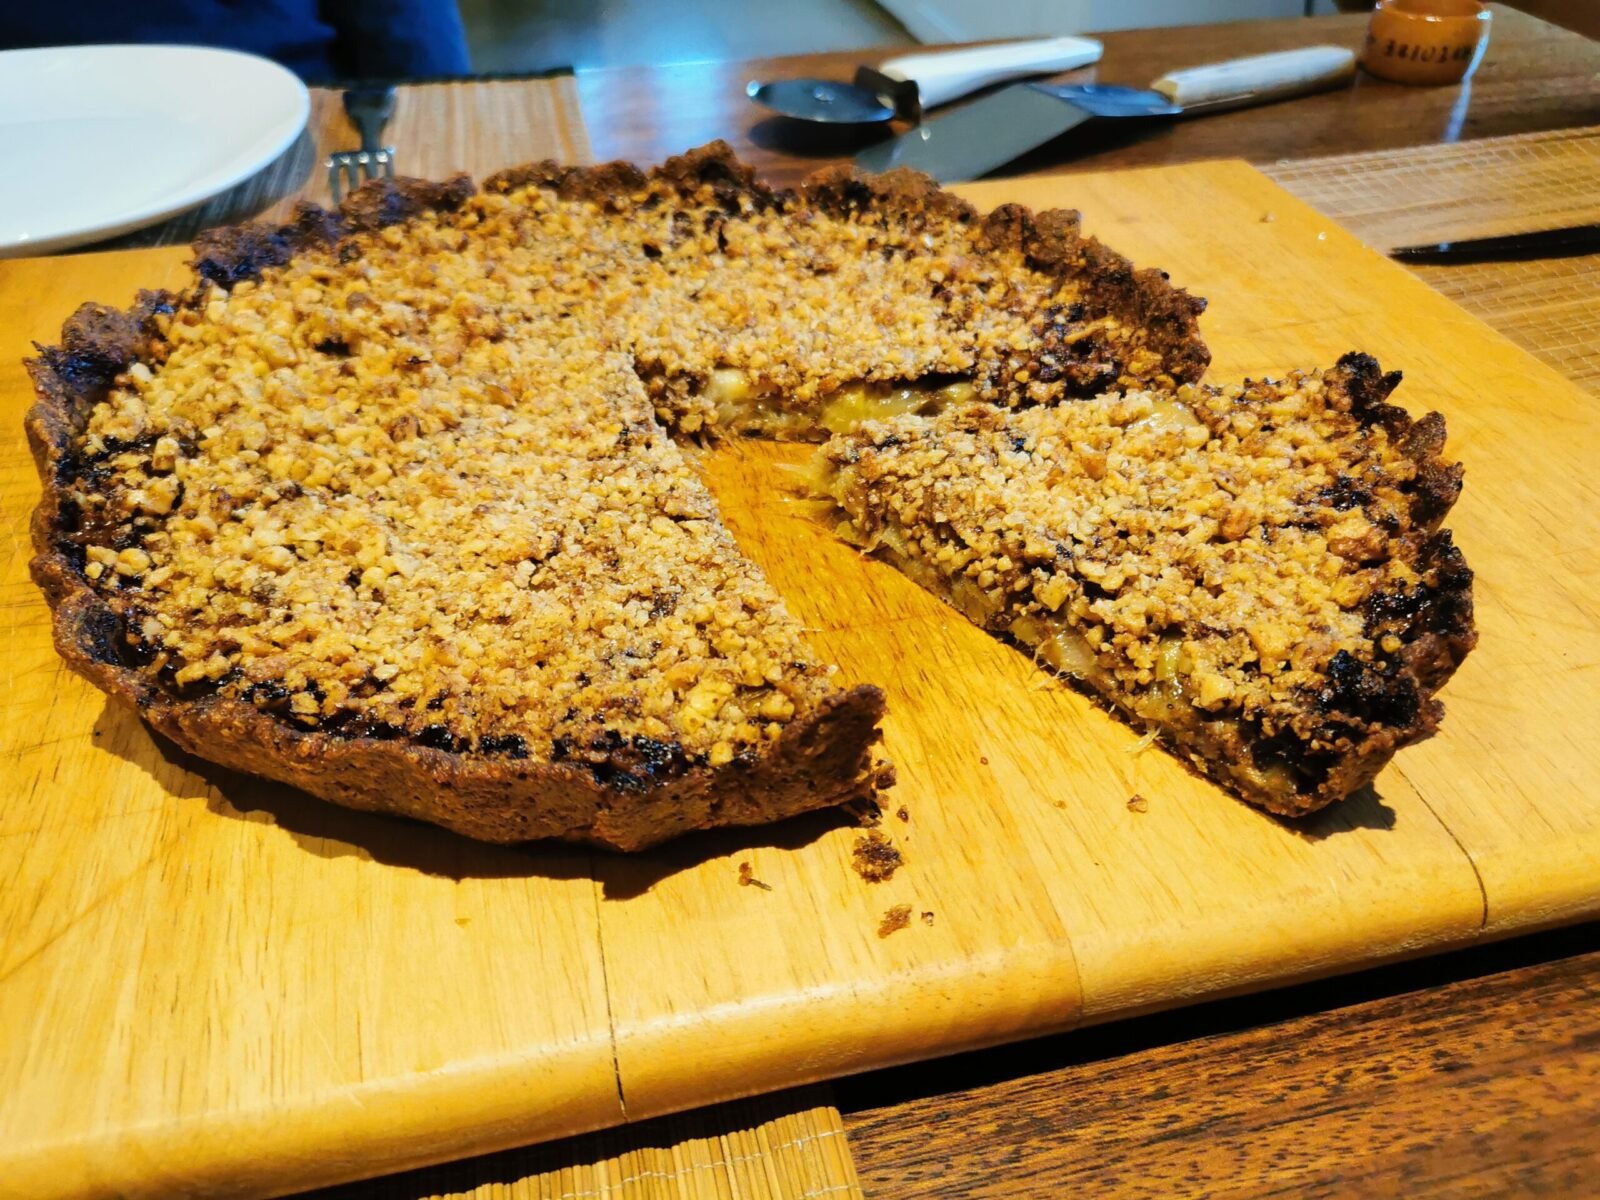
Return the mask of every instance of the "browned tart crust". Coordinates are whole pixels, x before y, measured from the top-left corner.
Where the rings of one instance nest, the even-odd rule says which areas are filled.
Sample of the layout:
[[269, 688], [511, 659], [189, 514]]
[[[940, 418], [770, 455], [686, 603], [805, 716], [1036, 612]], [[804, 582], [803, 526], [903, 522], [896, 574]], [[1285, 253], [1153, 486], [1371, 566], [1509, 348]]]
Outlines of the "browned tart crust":
[[478, 191], [466, 180], [369, 184], [333, 213], [305, 205], [290, 225], [219, 230], [196, 243], [196, 284], [184, 294], [145, 293], [127, 313], [86, 304], [30, 365], [39, 397], [27, 425], [46, 489], [34, 521], [34, 576], [54, 609], [57, 648], [73, 666], [188, 751], [352, 807], [400, 813], [494, 842], [554, 837], [634, 850], [694, 828], [765, 821], [862, 796], [886, 778], [871, 756], [884, 701], [875, 687], [839, 688], [762, 574], [738, 552], [703, 485], [666, 431], [814, 437], [860, 416], [976, 398], [1033, 405], [1116, 385], [1169, 387], [1198, 376], [1207, 360], [1194, 323], [1202, 304], [1078, 234], [1075, 216], [1008, 208], [984, 218], [919, 177], [824, 172], [795, 194], [766, 190], [719, 145], [643, 174], [622, 163], [583, 171], [544, 164], [502, 173]]
[[1401, 747], [1431, 735], [1444, 712], [1435, 695], [1474, 644], [1470, 571], [1441, 523], [1460, 491], [1462, 470], [1440, 458], [1446, 431], [1438, 413], [1415, 420], [1385, 401], [1400, 379], [1354, 353], [1329, 371], [1230, 387], [1116, 394], [1047, 409], [962, 408], [932, 418], [905, 416], [837, 437], [821, 450], [819, 489], [844, 513], [841, 533], [884, 556], [984, 627], [1013, 638], [1136, 724], [1160, 736], [1203, 772], [1257, 805], [1288, 816], [1313, 811], [1367, 784]]

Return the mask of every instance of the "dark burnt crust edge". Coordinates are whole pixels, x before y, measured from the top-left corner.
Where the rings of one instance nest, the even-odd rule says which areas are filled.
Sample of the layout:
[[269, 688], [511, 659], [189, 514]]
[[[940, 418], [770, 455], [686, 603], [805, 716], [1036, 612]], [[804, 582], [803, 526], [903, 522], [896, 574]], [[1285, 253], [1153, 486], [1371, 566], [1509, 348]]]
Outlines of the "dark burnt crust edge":
[[[1322, 687], [1301, 693], [1293, 711], [1275, 714], [1275, 732], [1247, 739], [1237, 732], [1223, 752], [1287, 766], [1303, 786], [1291, 803], [1263, 805], [1283, 816], [1297, 817], [1312, 813], [1369, 785], [1398, 750], [1434, 735], [1445, 712], [1436, 695], [1477, 643], [1472, 596], [1473, 573], [1442, 522], [1462, 490], [1463, 466], [1440, 457], [1446, 438], [1445, 419], [1435, 411], [1414, 420], [1405, 409], [1386, 402], [1403, 377], [1399, 371], [1385, 373], [1371, 355], [1351, 351], [1323, 376], [1330, 406], [1350, 413], [1362, 426], [1382, 428], [1418, 471], [1409, 491], [1411, 529], [1401, 538], [1400, 555], [1422, 578], [1418, 588], [1368, 597], [1363, 606], [1368, 636], [1396, 635], [1403, 645], [1378, 668], [1342, 652], [1334, 658]], [[1202, 761], [1194, 764], [1217, 781], [1230, 784]]]
[[[1210, 351], [1199, 335], [1198, 318], [1206, 309], [1206, 301], [1172, 285], [1168, 273], [1154, 268], [1136, 269], [1130, 260], [1097, 239], [1083, 236], [1078, 211], [1048, 210], [1037, 213], [1014, 203], [996, 208], [983, 219], [986, 241], [997, 248], [1007, 243], [1018, 244], [1034, 267], [1045, 270], [1071, 270], [1089, 283], [1088, 299], [1098, 309], [1146, 332], [1145, 348], [1158, 355], [1166, 368], [1165, 379], [1153, 381], [1172, 387], [1199, 381], [1210, 363]], [[1117, 385], [1119, 377], [1104, 364], [1089, 364], [1068, 376], [1071, 393], [1082, 396], [1094, 396]], [[1060, 323], [1052, 324], [1048, 319], [1040, 328], [1046, 346], [1028, 367], [1038, 377], [1041, 358], [1073, 344]]]
[[[861, 798], [892, 782], [892, 771], [874, 765], [872, 751], [886, 707], [882, 689], [863, 684], [831, 694], [758, 755], [720, 768], [688, 763], [668, 745], [606, 747], [585, 766], [456, 753], [407, 742], [299, 730], [246, 702], [211, 694], [188, 698], [169, 693], [128, 659], [123, 618], [90, 586], [82, 572], [81, 551], [70, 537], [75, 516], [68, 486], [83, 467], [71, 445], [120, 372], [150, 352], [156, 315], [202, 304], [208, 283], [231, 285], [318, 247], [359, 254], [355, 236], [429, 212], [452, 212], [476, 190], [465, 175], [446, 181], [382, 180], [357, 189], [336, 212], [303, 203], [283, 226], [258, 223], [208, 232], [194, 244], [196, 283], [187, 293], [143, 292], [127, 311], [92, 303], [81, 306], [63, 325], [62, 340], [26, 362], [38, 398], [24, 420], [43, 490], [31, 524], [35, 552], [30, 571], [52, 609], [54, 643], [67, 664], [116, 700], [131, 704], [146, 722], [187, 752], [217, 764], [282, 782], [346, 807], [418, 818], [479, 840], [504, 843], [553, 838], [632, 852], [703, 827], [764, 823]], [[616, 164], [568, 174], [598, 189], [633, 170]], [[562, 169], [544, 163], [535, 169], [555, 177]]]

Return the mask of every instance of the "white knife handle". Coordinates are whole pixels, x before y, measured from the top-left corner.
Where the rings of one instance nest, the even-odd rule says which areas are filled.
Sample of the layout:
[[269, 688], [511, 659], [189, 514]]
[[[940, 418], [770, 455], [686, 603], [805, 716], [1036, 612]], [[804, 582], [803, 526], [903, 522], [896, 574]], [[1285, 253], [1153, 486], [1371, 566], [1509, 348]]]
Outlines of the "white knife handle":
[[950, 101], [988, 85], [1021, 77], [1065, 71], [1098, 61], [1102, 53], [1102, 43], [1092, 39], [1075, 37], [1056, 37], [898, 56], [882, 62], [878, 71], [892, 79], [916, 81], [920, 103], [925, 110]]
[[1152, 88], [1183, 108], [1238, 106], [1272, 101], [1328, 88], [1348, 80], [1355, 72], [1355, 54], [1347, 48], [1323, 45], [1253, 56], [1172, 72], [1154, 81]]

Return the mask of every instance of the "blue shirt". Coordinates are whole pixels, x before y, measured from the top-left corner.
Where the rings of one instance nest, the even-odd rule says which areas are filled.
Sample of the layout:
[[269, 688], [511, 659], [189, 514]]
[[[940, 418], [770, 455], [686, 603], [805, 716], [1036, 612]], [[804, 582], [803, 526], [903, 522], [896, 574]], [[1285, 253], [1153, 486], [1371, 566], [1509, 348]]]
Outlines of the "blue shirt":
[[0, 47], [11, 48], [98, 43], [194, 44], [244, 50], [277, 60], [311, 83], [357, 80], [382, 81], [467, 75], [471, 71], [456, 0], [159, 0], [48, 0], [44, 2], [0, 2]]

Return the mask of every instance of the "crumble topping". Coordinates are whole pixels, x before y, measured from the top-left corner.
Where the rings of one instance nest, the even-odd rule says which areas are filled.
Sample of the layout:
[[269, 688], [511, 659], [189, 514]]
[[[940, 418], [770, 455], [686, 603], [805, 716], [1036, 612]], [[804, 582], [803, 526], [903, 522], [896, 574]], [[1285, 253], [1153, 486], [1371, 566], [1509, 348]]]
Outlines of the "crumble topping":
[[94, 408], [73, 448], [80, 474], [71, 486], [86, 577], [126, 620], [128, 653], [177, 694], [212, 692], [248, 701], [302, 728], [541, 759], [602, 759], [620, 744], [721, 767], [754, 750], [834, 689], [778, 597], [721, 526], [712, 499], [664, 430], [818, 436], [825, 412], [837, 421], [934, 397], [1044, 404], [1107, 378], [1172, 382], [1204, 367], [1191, 300], [1076, 234], [1075, 217], [1008, 211], [986, 219], [910, 176], [879, 193], [840, 177], [805, 195], [769, 193], [715, 148], [646, 176], [602, 167], [583, 188], [552, 166], [506, 174], [484, 191], [383, 227], [357, 224], [248, 278], [213, 272], [189, 299], [154, 317], [150, 346]]
[[889, 879], [904, 863], [904, 855], [882, 831], [875, 829], [857, 837], [852, 848], [852, 864], [856, 872], [867, 882], [881, 882]]
[[[1416, 464], [1391, 446], [1383, 429], [1369, 430], [1321, 403], [1322, 379], [1301, 375], [1282, 388], [1185, 388], [1174, 397], [1137, 392], [1010, 414], [972, 406], [931, 420], [913, 417], [872, 424], [829, 445], [825, 453], [848, 469], [840, 503], [860, 529], [872, 531], [891, 521], [906, 549], [944, 573], [968, 580], [997, 613], [1060, 616], [1083, 628], [1102, 666], [1128, 687], [1147, 688], [1164, 674], [1170, 635], [1182, 634], [1176, 653], [1202, 707], [1232, 705], [1250, 711], [1314, 680], [1341, 647], [1366, 660], [1382, 654], [1365, 633], [1361, 602], [1375, 592], [1415, 582], [1409, 565], [1390, 555], [1384, 517], [1399, 520], [1409, 507], [1402, 490], [1416, 476]], [[1342, 474], [1372, 494], [1368, 508], [1340, 509], [1333, 491]]]
[[[705, 488], [658, 425], [624, 357], [599, 347], [574, 355], [570, 335], [554, 324], [518, 343], [476, 341], [445, 365], [434, 358], [412, 365], [391, 345], [432, 327], [445, 338], [469, 300], [461, 292], [405, 309], [357, 306], [340, 327], [349, 356], [295, 344], [318, 335], [295, 304], [325, 313], [320, 287], [298, 286], [286, 294], [242, 285], [198, 314], [174, 317], [171, 356], [157, 375], [135, 367], [117, 401], [93, 413], [84, 448], [106, 454], [110, 482], [90, 523], [137, 531], [139, 546], [88, 543], [86, 573], [125, 605], [143, 648], [177, 688], [208, 683], [311, 727], [356, 718], [349, 733], [405, 732], [446, 749], [502, 749], [549, 758], [583, 754], [601, 722], [605, 731], [677, 743], [716, 766], [768, 738], [826, 688], [830, 672], [804, 647], [798, 625], [724, 530]], [[290, 348], [272, 365], [277, 337]]]
[[[799, 193], [769, 191], [715, 145], [681, 158], [649, 176], [620, 171], [597, 197], [589, 180], [572, 195], [563, 172], [517, 171], [489, 181], [487, 193], [470, 201], [457, 225], [477, 242], [507, 230], [543, 287], [539, 302], [609, 329], [609, 336], [631, 354], [663, 421], [684, 432], [746, 430], [780, 437], [821, 438], [829, 400], [843, 399], [845, 415], [898, 384], [959, 385], [968, 396], [999, 404], [1048, 403], [1115, 385], [1168, 387], [1199, 377], [1207, 357], [1194, 328], [1202, 303], [1176, 290], [1158, 272], [1141, 271], [1079, 231], [1076, 213], [1029, 214], [1012, 205], [986, 217], [913, 173], [902, 171], [867, 181], [842, 172], [824, 173]], [[513, 262], [496, 255], [499, 270]]]
[[[330, 287], [315, 266], [289, 271], [289, 288], [241, 284], [197, 313], [179, 311], [167, 329], [168, 356], [158, 372], [136, 364], [112, 399], [92, 414], [83, 449], [98, 461], [84, 488], [86, 574], [119, 605], [151, 666], [178, 688], [205, 685], [276, 711], [294, 723], [370, 736], [408, 735], [426, 744], [555, 759], [607, 750], [616, 738], [643, 737], [720, 766], [767, 740], [828, 690], [831, 673], [804, 645], [799, 626], [721, 524], [709, 492], [659, 425], [626, 357], [555, 322], [524, 317], [518, 339], [456, 338], [483, 301], [456, 278], [382, 306], [362, 301], [354, 282]], [[323, 320], [336, 323], [342, 350], [330, 352]]]
[[877, 932], [879, 939], [886, 938], [892, 934], [908, 927], [910, 923], [911, 908], [910, 904], [899, 904], [885, 911], [880, 921]]
[[[1433, 605], [1453, 622], [1471, 607], [1446, 595], [1471, 579], [1437, 524], [1459, 489], [1460, 470], [1437, 460], [1445, 431], [1436, 414], [1417, 422], [1359, 395], [1363, 386], [1386, 393], [1398, 376], [1373, 383], [1377, 365], [1353, 355], [1331, 373], [1298, 373], [1283, 382], [1108, 395], [1063, 406], [1010, 411], [978, 406], [869, 424], [823, 447], [819, 487], [848, 517], [840, 532], [869, 549], [883, 548], [907, 572], [989, 629], [1013, 634], [1056, 667], [1107, 694], [1127, 712], [1170, 730], [1206, 728], [1212, 749], [1247, 728], [1251, 738], [1269, 740], [1288, 731], [1321, 752], [1352, 732], [1317, 724], [1320, 710], [1355, 708], [1360, 719], [1403, 731], [1423, 713], [1427, 699], [1404, 660], [1430, 630], [1417, 614]], [[1294, 791], [1308, 781], [1277, 777], [1259, 761], [1239, 765], [1253, 787]]]

